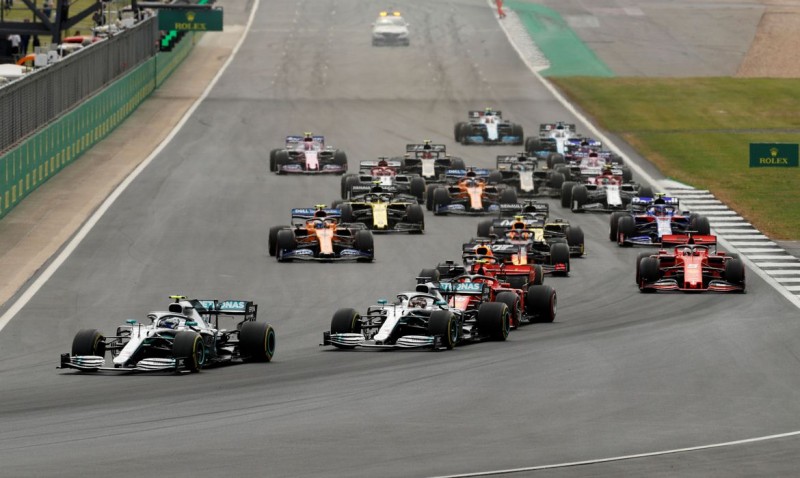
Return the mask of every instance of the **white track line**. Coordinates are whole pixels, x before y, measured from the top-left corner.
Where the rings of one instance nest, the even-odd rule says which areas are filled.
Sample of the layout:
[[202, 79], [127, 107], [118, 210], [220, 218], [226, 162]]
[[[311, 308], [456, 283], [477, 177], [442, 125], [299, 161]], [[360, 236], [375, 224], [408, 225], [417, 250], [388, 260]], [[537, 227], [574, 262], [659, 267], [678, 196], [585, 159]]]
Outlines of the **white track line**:
[[260, 0], [255, 0], [244, 31], [228, 58], [197, 100], [190, 107], [169, 134], [143, 162], [139, 164], [106, 199], [62, 251], [53, 261], [22, 294], [17, 300], [0, 318], [0, 332], [16, 316], [70, 256], [119, 197], [138, 176], [171, 141], [182, 128], [217, 83], [232, 61], [243, 44], [253, 22], [255, 14], [259, 6]]

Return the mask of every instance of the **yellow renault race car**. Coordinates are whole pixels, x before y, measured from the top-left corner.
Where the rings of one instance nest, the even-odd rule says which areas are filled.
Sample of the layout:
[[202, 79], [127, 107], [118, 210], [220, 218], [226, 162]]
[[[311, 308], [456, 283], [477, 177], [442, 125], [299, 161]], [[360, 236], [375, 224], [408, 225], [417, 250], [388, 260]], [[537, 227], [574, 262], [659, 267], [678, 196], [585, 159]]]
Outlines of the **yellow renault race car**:
[[394, 192], [393, 188], [384, 186], [363, 186], [355, 185], [351, 190], [351, 199], [343, 202], [335, 201], [332, 206], [341, 210], [341, 222], [346, 223], [363, 223], [366, 227], [374, 232], [407, 232], [420, 235], [424, 230], [424, 212], [416, 197], [406, 194]]

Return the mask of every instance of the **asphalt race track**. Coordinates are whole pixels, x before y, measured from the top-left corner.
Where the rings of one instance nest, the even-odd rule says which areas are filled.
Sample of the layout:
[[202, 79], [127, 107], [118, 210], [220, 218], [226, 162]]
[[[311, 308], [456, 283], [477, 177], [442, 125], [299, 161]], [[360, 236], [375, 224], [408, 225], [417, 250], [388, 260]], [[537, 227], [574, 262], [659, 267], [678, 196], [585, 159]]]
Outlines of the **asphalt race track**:
[[[375, 264], [279, 264], [266, 253], [268, 227], [287, 222], [290, 208], [332, 201], [339, 193], [339, 177], [279, 177], [267, 172], [267, 153], [289, 134], [317, 132], [348, 153], [352, 170], [359, 160], [402, 153], [405, 143], [428, 139], [453, 145], [452, 128], [469, 110], [493, 106], [534, 133], [539, 122], [570, 118], [519, 60], [484, 0], [418, 1], [402, 2], [414, 32], [410, 48], [371, 48], [368, 27], [380, 5], [361, 0], [273, 0], [262, 3], [246, 43], [215, 89], [173, 141], [124, 193], [70, 258], [0, 335], [0, 477], [124, 476], [419, 477], [547, 465], [704, 445], [800, 430], [800, 379], [797, 310], [753, 273], [745, 295], [641, 295], [633, 283], [635, 249], [621, 249], [608, 241], [608, 215], [572, 215], [552, 201], [553, 211], [582, 226], [587, 236], [587, 257], [573, 261], [572, 277], [545, 279], [559, 294], [557, 323], [524, 326], [503, 343], [482, 343], [444, 352], [342, 352], [318, 346], [336, 308], [354, 306], [361, 311], [376, 300], [412, 287], [418, 271], [445, 259], [458, 259], [461, 243], [475, 233], [477, 218], [427, 216], [425, 236], [377, 236]], [[76, 330], [94, 327], [111, 334], [121, 322], [167, 306], [169, 293], [205, 297], [255, 299], [279, 336], [274, 363], [220, 368], [182, 376], [99, 376], [56, 370], [59, 353], [68, 351]], [[790, 438], [663, 456], [539, 472], [536, 476], [771, 476], [796, 472], [800, 441]], [[492, 166], [496, 153], [517, 151], [512, 147], [454, 147], [471, 165]]]

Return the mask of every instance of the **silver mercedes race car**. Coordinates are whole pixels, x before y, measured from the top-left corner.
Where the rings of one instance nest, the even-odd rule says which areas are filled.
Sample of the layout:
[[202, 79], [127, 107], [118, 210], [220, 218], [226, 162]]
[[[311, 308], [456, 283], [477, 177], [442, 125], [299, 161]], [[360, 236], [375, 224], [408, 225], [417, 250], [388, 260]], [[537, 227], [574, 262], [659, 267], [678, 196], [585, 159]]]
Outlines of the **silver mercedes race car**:
[[[105, 336], [96, 329], [81, 329], [74, 338], [71, 353], [61, 354], [60, 367], [87, 372], [105, 371], [126, 373], [147, 372], [196, 372], [205, 367], [247, 361], [270, 362], [275, 350], [276, 338], [274, 330], [269, 323], [256, 321], [257, 307], [252, 301], [240, 300], [206, 300], [188, 299], [182, 296], [170, 296], [175, 301], [170, 304], [167, 311], [150, 312], [147, 316], [149, 323], [144, 324], [133, 320], [127, 320], [125, 324], [118, 327], [114, 336]], [[220, 328], [220, 317], [235, 320], [231, 329]], [[113, 367], [106, 366], [106, 353], [110, 354]]]

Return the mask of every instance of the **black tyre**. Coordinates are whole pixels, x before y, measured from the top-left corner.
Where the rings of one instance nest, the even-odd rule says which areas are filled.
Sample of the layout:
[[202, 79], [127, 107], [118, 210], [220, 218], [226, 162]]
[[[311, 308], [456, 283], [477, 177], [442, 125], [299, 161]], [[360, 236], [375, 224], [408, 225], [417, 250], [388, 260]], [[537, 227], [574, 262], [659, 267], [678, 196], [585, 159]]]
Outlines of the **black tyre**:
[[412, 177], [409, 183], [409, 193], [416, 198], [421, 202], [425, 199], [424, 194], [425, 196], [426, 183], [423, 177]]
[[433, 200], [434, 192], [437, 188], [432, 185], [426, 188], [426, 202], [425, 200], [426, 208], [427, 210], [432, 211], [433, 209]]
[[269, 168], [270, 172], [274, 172], [276, 169], [276, 153], [281, 150], [279, 149], [274, 149], [270, 151], [269, 162]]
[[561, 206], [567, 208], [571, 207], [572, 201], [572, 191], [573, 187], [577, 185], [577, 183], [572, 181], [567, 181], [562, 184], [561, 191]]
[[358, 230], [354, 236], [353, 247], [362, 252], [370, 254], [370, 257], [359, 259], [359, 262], [370, 262], [373, 260], [374, 252], [374, 241], [372, 233], [367, 230]]
[[331, 209], [339, 209], [344, 202], [345, 204], [345, 201], [340, 199], [335, 199], [337, 200], [333, 200], [330, 205]]
[[550, 245], [550, 261], [551, 265], [565, 264], [566, 268], [566, 274], [568, 274], [570, 270], [570, 256], [569, 247], [567, 244], [559, 243], [555, 243]]
[[534, 279], [532, 283], [530, 284], [535, 285], [542, 285], [544, 280], [544, 274], [542, 266], [539, 264], [535, 264], [533, 265], [534, 273]]
[[627, 214], [627, 213], [619, 211], [615, 211], [611, 213], [609, 224], [609, 241], [618, 241], [618, 223], [620, 218]]
[[464, 160], [461, 158], [452, 158], [451, 161], [451, 169], [466, 170], [466, 166]]
[[332, 161], [334, 165], [340, 166], [344, 169], [341, 174], [343, 174], [347, 171], [347, 157], [344, 151], [336, 150], [333, 157]]
[[470, 124], [465, 122], [462, 126], [462, 127], [460, 132], [461, 136], [460, 140], [461, 144], [465, 145], [469, 144], [469, 138], [472, 134], [472, 128]]
[[500, 191], [499, 200], [500, 204], [516, 204], [518, 201], [517, 193], [515, 189], [511, 188], [507, 188]]
[[523, 145], [525, 140], [523, 127], [519, 124], [513, 124], [512, 127], [512, 136], [515, 136], [519, 138], [517, 142], [513, 144], [519, 145]]
[[173, 356], [177, 359], [183, 359], [183, 365], [191, 372], [197, 372], [204, 366], [206, 359], [206, 352], [201, 335], [197, 332], [185, 330], [186, 331], [178, 331], [175, 336], [173, 344]]
[[275, 256], [277, 248], [277, 238], [279, 231], [284, 229], [288, 229], [287, 226], [275, 226], [270, 228], [268, 236], [268, 250], [270, 256]]
[[650, 257], [652, 254], [649, 252], [643, 252], [638, 254], [636, 261], [636, 273], [635, 280], [637, 285], [639, 285], [641, 281], [641, 270], [640, 265], [643, 258]]
[[637, 192], [638, 196], [641, 197], [646, 197], [651, 198], [655, 197], [654, 191], [653, 191], [652, 187], [648, 186], [640, 186]]
[[447, 214], [447, 212], [439, 212], [438, 208], [450, 205], [451, 199], [447, 189], [441, 187], [437, 187], [434, 191], [433, 196], [433, 210], [435, 214]]
[[630, 182], [633, 180], [633, 176], [632, 172], [629, 167], [624, 166], [620, 168], [622, 173], [622, 178], [624, 183]]
[[488, 184], [499, 184], [503, 182], [503, 176], [501, 172], [499, 171], [491, 171], [488, 176], [487, 181]]
[[560, 165], [555, 168], [556, 172], [561, 174], [564, 176], [564, 180], [567, 181], [572, 179], [571, 176], [571, 170], [568, 166]]
[[629, 238], [635, 234], [635, 221], [633, 217], [629, 215], [624, 215], [618, 219], [617, 236], [617, 241], [618, 245], [623, 246], [627, 246], [632, 245], [625, 242], [625, 239]]
[[449, 350], [453, 348], [457, 343], [459, 338], [458, 321], [452, 312], [445, 310], [437, 310], [432, 312], [428, 324], [428, 333], [434, 337], [438, 336], [442, 338], [442, 345]]
[[246, 360], [261, 362], [270, 362], [274, 354], [276, 342], [276, 335], [271, 325], [265, 322], [245, 321], [242, 325], [239, 334], [239, 352], [241, 357]]
[[[556, 190], [560, 190], [565, 181], [566, 177], [562, 172], [556, 172], [550, 175], [549, 182], [549, 186]], [[568, 168], [559, 168], [565, 170]]]
[[[356, 184], [358, 181], [358, 176], [354, 174], [346, 174], [341, 177], [341, 190], [340, 195], [343, 200], [349, 198], [348, 193], [352, 184]], [[355, 178], [357, 182], [353, 183], [347, 183], [351, 178]]]
[[646, 257], [641, 259], [639, 266], [640, 280], [639, 286], [641, 291], [643, 283], [651, 283], [660, 280], [659, 260], [655, 257]]
[[548, 169], [554, 169], [557, 165], [561, 165], [565, 164], [565, 160], [563, 155], [559, 153], [550, 153], [547, 157], [546, 162]]
[[727, 259], [725, 263], [725, 280], [731, 283], [744, 287], [745, 283], [745, 267], [743, 261], [737, 258]]
[[[360, 333], [361, 331], [360, 314], [355, 309], [349, 308], [344, 308], [336, 311], [333, 316], [331, 322], [331, 334], [350, 333]], [[355, 348], [354, 346], [334, 345], [335, 347], [343, 349], [351, 349]]]
[[477, 315], [477, 326], [480, 333], [488, 337], [492, 340], [501, 341], [505, 341], [509, 333], [511, 317], [509, 308], [505, 303], [491, 302], [480, 304]]
[[454, 138], [456, 142], [460, 142], [461, 141], [462, 133], [464, 126], [465, 122], [457, 122], [454, 127]]
[[409, 223], [416, 224], [420, 225], [420, 232], [424, 231], [424, 212], [421, 206], [417, 204], [411, 204], [406, 207], [406, 221]]
[[284, 261], [282, 255], [284, 251], [294, 251], [297, 247], [297, 242], [293, 230], [284, 229], [277, 232], [276, 247], [276, 256], [279, 261]]
[[355, 217], [351, 203], [342, 203], [339, 208], [341, 214], [340, 219], [341, 223], [351, 223], [355, 222]]
[[578, 247], [580, 252], [574, 254], [579, 256], [584, 254], [585, 250], [584, 251], [585, 243], [584, 234], [580, 226], [569, 226], [565, 232], [567, 242], [570, 248]]
[[557, 309], [557, 296], [555, 290], [551, 287], [547, 285], [533, 285], [528, 288], [526, 299], [526, 314], [531, 321], [552, 322], [555, 320]]
[[478, 223], [477, 230], [477, 237], [490, 237], [493, 229], [492, 225], [493, 221], [490, 219], [486, 220], [482, 220]]
[[287, 151], [282, 150], [276, 152], [275, 159], [275, 171], [279, 174], [283, 174], [281, 168], [286, 165], [290, 163], [290, 159]]
[[105, 337], [96, 329], [82, 329], [75, 336], [72, 344], [71, 355], [76, 356], [104, 356], [105, 352]]
[[537, 137], [528, 137], [525, 141], [525, 152], [529, 154], [534, 153], [540, 149], [540, 143]]
[[709, 219], [704, 216], [698, 216], [691, 225], [691, 229], [695, 231], [699, 235], [710, 235], [710, 226]]
[[438, 282], [440, 279], [440, 273], [438, 269], [428, 268], [421, 270], [418, 276], [418, 283], [433, 282]]
[[573, 211], [581, 211], [583, 207], [587, 202], [588, 198], [588, 191], [585, 185], [579, 184], [573, 187], [571, 194], [572, 198], [570, 206]]
[[497, 302], [506, 304], [510, 313], [511, 325], [515, 327], [520, 324], [522, 317], [522, 306], [519, 297], [516, 293], [508, 291], [498, 293], [493, 302]]

